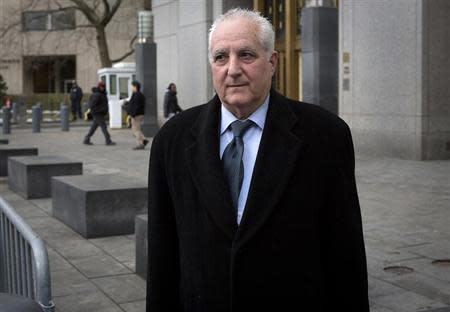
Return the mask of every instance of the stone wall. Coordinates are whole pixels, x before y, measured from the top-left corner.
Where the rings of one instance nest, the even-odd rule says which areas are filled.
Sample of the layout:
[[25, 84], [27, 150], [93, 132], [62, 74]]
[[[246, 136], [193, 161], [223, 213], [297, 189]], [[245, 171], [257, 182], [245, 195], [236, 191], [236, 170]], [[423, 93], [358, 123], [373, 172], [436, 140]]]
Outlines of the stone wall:
[[339, 114], [351, 125], [357, 153], [411, 159], [450, 159], [449, 143], [450, 139], [450, 90], [445, 84], [450, 74], [447, 54], [450, 36], [449, 22], [446, 18], [450, 12], [450, 3], [444, 0], [404, 0], [362, 1], [349, 0], [340, 2], [339, 14], [340, 48]]
[[180, 106], [185, 109], [204, 103], [214, 95], [208, 59], [208, 32], [214, 18], [223, 12], [222, 1], [209, 1], [205, 0], [191, 1], [159, 1], [152, 1], [152, 8], [154, 16], [155, 41], [157, 45], [157, 78], [158, 118], [160, 123], [164, 123], [163, 110], [163, 101], [167, 86], [173, 81], [178, 87], [178, 98]]

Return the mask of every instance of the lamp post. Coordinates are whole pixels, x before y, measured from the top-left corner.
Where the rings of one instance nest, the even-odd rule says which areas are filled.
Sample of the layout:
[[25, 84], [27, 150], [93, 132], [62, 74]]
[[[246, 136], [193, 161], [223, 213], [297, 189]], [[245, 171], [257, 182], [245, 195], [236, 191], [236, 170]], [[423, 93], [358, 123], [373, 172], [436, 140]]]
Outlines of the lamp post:
[[156, 45], [153, 40], [153, 16], [151, 11], [147, 10], [138, 11], [138, 34], [137, 43], [135, 48], [136, 70], [136, 78], [141, 84], [141, 90], [146, 100], [144, 117], [142, 125], [142, 131], [146, 137], [153, 137], [159, 129], [157, 122], [157, 97], [156, 62]]

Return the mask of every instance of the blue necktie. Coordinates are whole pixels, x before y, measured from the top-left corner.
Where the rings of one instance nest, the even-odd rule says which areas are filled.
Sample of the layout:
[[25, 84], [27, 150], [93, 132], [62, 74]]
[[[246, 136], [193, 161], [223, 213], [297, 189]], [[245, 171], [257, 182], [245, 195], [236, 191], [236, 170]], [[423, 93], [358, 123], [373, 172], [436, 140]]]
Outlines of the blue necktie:
[[230, 124], [230, 127], [234, 136], [233, 140], [227, 145], [222, 157], [222, 162], [224, 175], [228, 183], [230, 193], [235, 211], [237, 214], [239, 196], [242, 185], [244, 174], [243, 158], [244, 146], [243, 137], [245, 133], [254, 123], [250, 120], [243, 121], [237, 120]]

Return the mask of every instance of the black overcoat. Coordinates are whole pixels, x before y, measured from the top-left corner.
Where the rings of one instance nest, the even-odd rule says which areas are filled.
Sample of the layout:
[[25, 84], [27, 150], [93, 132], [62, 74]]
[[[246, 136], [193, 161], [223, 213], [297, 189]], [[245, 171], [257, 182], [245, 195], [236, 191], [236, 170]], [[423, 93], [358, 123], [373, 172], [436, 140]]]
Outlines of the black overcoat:
[[176, 93], [171, 91], [167, 91], [164, 97], [164, 103], [163, 105], [164, 117], [168, 118], [170, 113], [176, 114], [182, 111], [182, 110], [178, 104], [178, 101]]
[[100, 89], [94, 87], [93, 89], [92, 87], [92, 92], [93, 92], [89, 100], [89, 107], [93, 115], [104, 115], [108, 114], [109, 109], [108, 104], [108, 99], [105, 91], [100, 91]]
[[135, 117], [140, 115], [144, 115], [145, 111], [145, 97], [140, 91], [136, 91], [135, 93], [134, 91], [129, 102], [129, 115], [134, 118]]
[[169, 120], [154, 139], [151, 154], [149, 177], [149, 260], [147, 296], [147, 312], [181, 311], [186, 312], [231, 312], [275, 311], [328, 312], [332, 311], [369, 312], [366, 261], [359, 204], [354, 173], [354, 150], [350, 131], [346, 123], [336, 116], [317, 106], [290, 100], [272, 90], [268, 113], [253, 174], [248, 198], [241, 224], [237, 226], [219, 155], [220, 101], [217, 96], [207, 104], [190, 109]]

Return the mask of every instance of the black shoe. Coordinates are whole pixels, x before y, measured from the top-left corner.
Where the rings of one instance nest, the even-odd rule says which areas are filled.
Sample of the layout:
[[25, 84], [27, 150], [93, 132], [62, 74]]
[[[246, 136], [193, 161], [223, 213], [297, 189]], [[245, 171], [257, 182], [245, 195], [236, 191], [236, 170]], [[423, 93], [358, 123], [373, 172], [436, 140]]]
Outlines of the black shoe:
[[145, 145], [139, 145], [135, 147], [134, 146], [133, 150], [144, 150], [145, 149]]
[[146, 139], [144, 139], [143, 144], [144, 147], [150, 142]]
[[86, 140], [82, 142], [84, 143], [82, 144], [89, 145], [93, 145], [93, 143], [88, 140]]
[[116, 143], [112, 141], [110, 141], [105, 144], [108, 146], [112, 146], [116, 145]]

